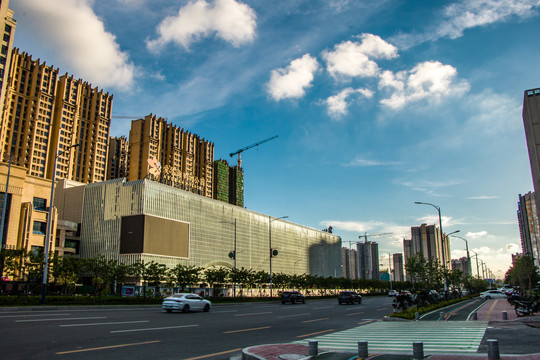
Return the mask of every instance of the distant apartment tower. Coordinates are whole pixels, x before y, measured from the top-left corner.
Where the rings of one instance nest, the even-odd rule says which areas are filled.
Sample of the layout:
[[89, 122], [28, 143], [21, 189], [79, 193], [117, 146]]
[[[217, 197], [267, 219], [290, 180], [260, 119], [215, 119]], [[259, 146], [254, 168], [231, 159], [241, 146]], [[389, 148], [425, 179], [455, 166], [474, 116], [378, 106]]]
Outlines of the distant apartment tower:
[[109, 137], [109, 145], [107, 153], [108, 153], [107, 158], [108, 158], [107, 165], [107, 180], [115, 179], [120, 178], [127, 177], [127, 173], [129, 149], [129, 143], [127, 137], [123, 136], [119, 137]]
[[463, 257], [459, 259], [452, 259], [451, 262], [451, 269], [454, 270], [458, 270], [462, 271], [465, 276], [470, 276], [471, 274], [471, 270], [470, 261], [467, 257]]
[[378, 245], [376, 242], [366, 241], [357, 243], [358, 269], [358, 278], [363, 279], [379, 279], [379, 262]]
[[405, 280], [408, 281], [413, 281], [412, 277], [406, 269], [407, 263], [408, 263], [408, 259], [414, 255], [414, 254], [412, 246], [412, 240], [403, 239], [404, 254], [404, 258], [405, 276]]
[[[27, 168], [29, 175], [51, 180], [57, 152], [56, 177], [86, 183], [105, 181], [106, 156], [113, 96], [93, 88], [87, 82], [65, 75], [58, 78], [58, 70], [37, 60], [32, 60], [32, 56], [13, 48], [3, 114], [1, 122], [0, 149], [3, 160], [12, 154], [18, 163]], [[77, 143], [78, 147], [69, 148]]]
[[523, 254], [527, 254], [532, 256], [536, 266], [540, 266], [540, 228], [535, 197], [535, 192], [530, 192], [524, 195], [519, 195], [518, 209], [517, 213]]
[[440, 229], [434, 225], [421, 224], [423, 225], [416, 227], [411, 227], [412, 250], [413, 254], [420, 254], [429, 261], [434, 261], [447, 268], [450, 268], [451, 264], [449, 243], [448, 238], [445, 234], [441, 234]]
[[392, 277], [393, 281], [400, 281], [400, 282], [404, 281], [404, 269], [403, 254], [401, 253], [396, 253], [392, 255], [393, 265], [393, 272]]
[[348, 279], [357, 279], [357, 251], [353, 249], [349, 249], [344, 247], [343, 246], [342, 251], [343, 276]]
[[6, 85], [10, 67], [14, 36], [16, 26], [16, 22], [13, 18], [14, 12], [8, 8], [9, 4], [9, 0], [0, 1], [0, 29], [3, 29], [3, 38], [1, 42], [0, 61], [0, 105], [3, 106], [6, 92]]
[[[213, 188], [213, 178], [214, 144], [172, 124], [167, 123], [166, 119], [151, 114], [141, 119], [132, 121], [129, 137], [129, 153], [128, 180], [132, 181], [148, 177], [166, 184], [191, 192], [212, 198]], [[153, 161], [159, 162], [160, 171], [151, 170]]]
[[214, 161], [213, 177], [214, 175], [213, 190], [213, 198], [222, 201], [235, 205], [243, 207], [244, 203], [243, 188], [244, 177], [242, 169], [237, 166], [231, 167], [226, 160], [220, 160], [222, 159]]

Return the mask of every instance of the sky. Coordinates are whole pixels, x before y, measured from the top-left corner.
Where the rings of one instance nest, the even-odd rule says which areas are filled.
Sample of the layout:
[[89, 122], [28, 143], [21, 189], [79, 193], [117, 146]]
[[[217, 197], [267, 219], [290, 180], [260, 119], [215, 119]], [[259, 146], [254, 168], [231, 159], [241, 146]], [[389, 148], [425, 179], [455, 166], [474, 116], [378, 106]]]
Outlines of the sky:
[[[521, 252], [517, 213], [518, 195], [534, 191], [522, 119], [523, 91], [540, 87], [540, 47], [537, 40], [540, 29], [540, 0], [405, 1], [401, 0], [190, 0], [12, 0], [10, 5], [17, 23], [14, 45], [42, 61], [114, 95], [111, 136], [128, 136], [131, 121], [152, 113], [215, 144], [215, 159], [224, 159], [234, 166], [238, 160], [229, 153], [273, 136], [279, 137], [241, 153], [245, 179], [245, 208], [275, 217], [287, 216], [291, 222], [319, 229], [331, 226], [347, 248], [366, 237], [378, 243], [382, 270], [388, 265], [388, 254], [403, 252], [403, 239], [411, 239], [411, 226], [438, 224], [438, 211], [434, 206], [413, 204], [422, 201], [440, 207], [444, 233], [454, 232], [468, 241], [469, 250], [500, 279], [511, 265], [511, 254]], [[450, 243], [452, 258], [466, 257], [465, 241], [453, 237]]]

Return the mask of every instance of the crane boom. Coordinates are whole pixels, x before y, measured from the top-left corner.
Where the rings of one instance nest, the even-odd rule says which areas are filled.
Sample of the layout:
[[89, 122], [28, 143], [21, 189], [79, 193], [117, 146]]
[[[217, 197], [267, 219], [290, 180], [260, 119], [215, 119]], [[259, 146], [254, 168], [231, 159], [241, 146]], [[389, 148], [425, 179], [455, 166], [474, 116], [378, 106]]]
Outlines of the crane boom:
[[278, 137], [278, 135], [275, 135], [275, 136], [262, 140], [253, 144], [247, 146], [229, 154], [231, 158], [232, 157], [235, 155], [238, 155], [238, 167], [241, 168], [241, 153], [244, 151], [249, 149], [260, 145], [264, 143], [272, 140]]

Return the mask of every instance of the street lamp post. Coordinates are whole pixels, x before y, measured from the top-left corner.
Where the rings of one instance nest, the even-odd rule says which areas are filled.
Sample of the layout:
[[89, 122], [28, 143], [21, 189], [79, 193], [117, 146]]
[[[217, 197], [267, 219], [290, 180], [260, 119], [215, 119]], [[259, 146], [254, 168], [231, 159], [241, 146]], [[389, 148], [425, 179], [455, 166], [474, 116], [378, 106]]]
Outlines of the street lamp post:
[[[234, 225], [234, 235], [233, 254], [233, 269], [236, 270], [237, 268], [237, 220], [235, 217], [234, 222], [222, 221], [222, 223], [225, 223]], [[236, 285], [234, 282], [233, 287], [233, 297], [236, 297]]]
[[[419, 204], [428, 205], [434, 207], [438, 212], [439, 221], [441, 237], [441, 243], [443, 248], [442, 251], [443, 268], [446, 270], [446, 257], [445, 255], [446, 249], [444, 241], [444, 235], [442, 226], [441, 211], [439, 206], [430, 203], [420, 202], [415, 202], [415, 204]], [[444, 278], [444, 290], [447, 291], [448, 289], [446, 275]]]
[[44, 265], [43, 274], [42, 291], [42, 295], [41, 304], [44, 305], [46, 304], [46, 291], [48, 276], [47, 277], [48, 265], [49, 249], [52, 215], [55, 185], [56, 171], [57, 161], [58, 157], [62, 155], [66, 152], [71, 149], [79, 146], [79, 144], [76, 144], [69, 146], [61, 152], [57, 149], [55, 154], [51, 184], [51, 188], [49, 209], [48, 213], [46, 231], [44, 255]]
[[270, 281], [270, 298], [272, 298], [273, 294], [273, 285], [272, 262], [273, 252], [271, 238], [271, 223], [276, 220], [288, 218], [288, 216], [284, 216], [272, 219], [272, 218], [273, 217], [269, 216], [269, 261]]
[[477, 278], [480, 279], [479, 272], [478, 257], [478, 253], [477, 253], [473, 251], [470, 252], [473, 252], [475, 254], [476, 260], [477, 274]]
[[461, 240], [465, 241], [466, 246], [466, 250], [468, 262], [468, 269], [470, 274], [472, 275], [471, 266], [471, 261], [468, 246], [468, 241], [464, 238], [459, 236], [448, 234], [450, 235], [457, 238], [461, 239]]

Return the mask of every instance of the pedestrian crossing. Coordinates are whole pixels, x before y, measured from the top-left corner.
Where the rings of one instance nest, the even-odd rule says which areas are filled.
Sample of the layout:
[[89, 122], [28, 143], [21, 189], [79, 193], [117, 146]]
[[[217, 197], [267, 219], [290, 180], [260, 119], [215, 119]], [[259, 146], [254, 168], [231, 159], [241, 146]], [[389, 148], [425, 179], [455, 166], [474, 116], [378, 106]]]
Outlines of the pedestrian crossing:
[[413, 352], [413, 342], [423, 342], [424, 352], [428, 354], [456, 352], [472, 353], [477, 351], [488, 325], [488, 321], [456, 321], [450, 322], [418, 321], [377, 321], [366, 325], [347, 330], [298, 341], [296, 343], [307, 345], [310, 340], [317, 340], [319, 348], [326, 349], [357, 352], [358, 346], [358, 341], [367, 341], [369, 353], [382, 352], [386, 353], [397, 352]]

